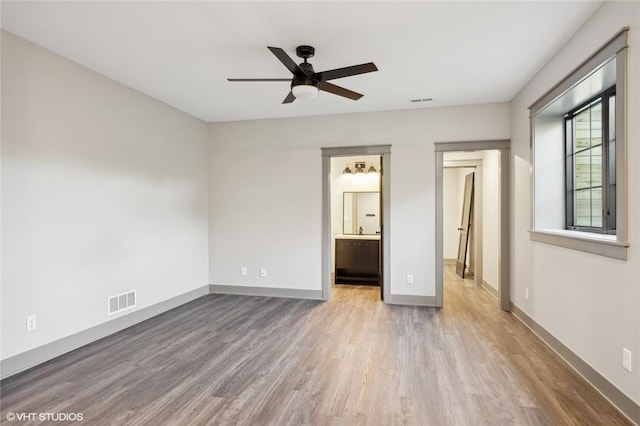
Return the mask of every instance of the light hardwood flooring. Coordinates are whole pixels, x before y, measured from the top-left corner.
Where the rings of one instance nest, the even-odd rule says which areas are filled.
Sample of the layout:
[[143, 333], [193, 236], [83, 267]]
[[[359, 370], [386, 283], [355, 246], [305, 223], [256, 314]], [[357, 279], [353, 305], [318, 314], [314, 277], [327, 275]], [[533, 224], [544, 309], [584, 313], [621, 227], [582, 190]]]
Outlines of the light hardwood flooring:
[[7, 412], [50, 412], [83, 413], [83, 424], [98, 425], [430, 425], [607, 425], [630, 424], [612, 406], [511, 315], [498, 310], [497, 299], [468, 280], [458, 279], [447, 265], [444, 309], [392, 306], [379, 302], [379, 287], [353, 286], [334, 286], [331, 302], [221, 295], [207, 296], [1, 382], [1, 424], [7, 424]]

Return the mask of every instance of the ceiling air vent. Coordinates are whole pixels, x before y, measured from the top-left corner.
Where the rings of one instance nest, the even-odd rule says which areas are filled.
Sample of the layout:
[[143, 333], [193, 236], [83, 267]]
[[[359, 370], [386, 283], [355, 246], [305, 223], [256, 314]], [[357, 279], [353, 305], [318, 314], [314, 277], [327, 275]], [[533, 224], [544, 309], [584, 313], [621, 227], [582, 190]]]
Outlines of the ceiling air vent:
[[410, 102], [412, 103], [429, 102], [433, 100], [432, 98], [417, 98], [415, 99], [411, 99]]

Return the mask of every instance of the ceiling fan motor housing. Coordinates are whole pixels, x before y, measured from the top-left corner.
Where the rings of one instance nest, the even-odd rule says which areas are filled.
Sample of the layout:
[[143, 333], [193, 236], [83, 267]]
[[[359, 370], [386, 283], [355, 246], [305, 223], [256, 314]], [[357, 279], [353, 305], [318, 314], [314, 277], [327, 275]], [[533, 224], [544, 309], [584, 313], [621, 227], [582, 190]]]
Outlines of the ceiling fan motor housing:
[[317, 88], [319, 88], [319, 81], [310, 77], [311, 76], [296, 76], [292, 79], [291, 88], [301, 85], [313, 86]]
[[314, 71], [312, 64], [305, 62], [300, 64], [299, 63], [299, 68], [305, 74], [296, 73], [292, 80], [291, 87], [293, 88], [294, 86], [303, 85], [313, 86], [317, 88], [319, 87], [319, 80], [312, 78]]

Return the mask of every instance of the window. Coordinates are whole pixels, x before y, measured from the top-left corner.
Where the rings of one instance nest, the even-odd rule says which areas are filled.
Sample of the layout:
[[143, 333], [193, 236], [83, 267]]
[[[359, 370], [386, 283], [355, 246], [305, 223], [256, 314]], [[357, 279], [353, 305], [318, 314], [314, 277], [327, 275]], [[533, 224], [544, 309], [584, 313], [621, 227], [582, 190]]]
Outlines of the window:
[[532, 162], [532, 204], [530, 238], [534, 241], [624, 260], [628, 259], [628, 205], [626, 117], [627, 93], [628, 41], [629, 31], [626, 26], [530, 106]]
[[615, 85], [565, 115], [566, 177], [566, 227], [569, 229], [610, 234], [615, 234], [616, 214], [615, 120]]

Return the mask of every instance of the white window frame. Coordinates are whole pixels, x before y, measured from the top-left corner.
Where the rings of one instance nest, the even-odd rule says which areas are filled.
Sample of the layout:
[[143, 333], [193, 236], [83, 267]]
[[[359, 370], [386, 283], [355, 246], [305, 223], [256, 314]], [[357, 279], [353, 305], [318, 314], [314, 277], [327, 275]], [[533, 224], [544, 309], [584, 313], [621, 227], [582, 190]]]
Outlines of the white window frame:
[[[530, 240], [624, 260], [628, 259], [628, 199], [627, 176], [627, 141], [626, 132], [627, 98], [628, 27], [625, 27], [567, 76], [542, 96], [529, 107], [532, 159], [532, 202]], [[537, 188], [536, 173], [545, 173], [536, 169], [536, 131], [543, 132], [536, 128], [536, 116], [607, 63], [615, 58], [616, 72], [615, 76], [616, 94], [616, 179], [617, 183], [616, 204], [616, 234], [612, 235], [564, 229], [564, 226], [547, 226], [536, 221], [536, 201], [546, 188]], [[564, 138], [558, 140], [558, 144], [564, 145]], [[557, 184], [564, 185], [564, 179]], [[540, 133], [540, 144], [543, 138]]]

